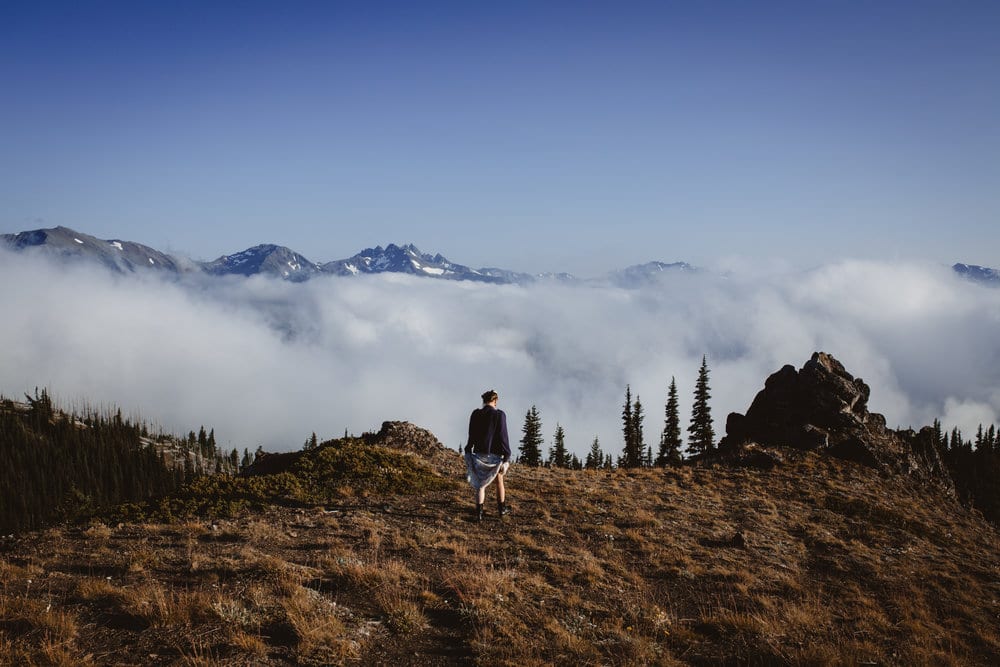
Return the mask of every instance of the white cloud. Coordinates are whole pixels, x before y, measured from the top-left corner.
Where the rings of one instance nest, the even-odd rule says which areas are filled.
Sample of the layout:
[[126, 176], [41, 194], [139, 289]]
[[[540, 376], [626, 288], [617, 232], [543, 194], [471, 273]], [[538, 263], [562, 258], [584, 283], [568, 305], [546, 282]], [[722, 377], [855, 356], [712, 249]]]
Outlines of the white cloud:
[[203, 425], [214, 427], [221, 442], [239, 448], [297, 449], [313, 430], [323, 438], [378, 428], [383, 419], [405, 419], [431, 429], [448, 447], [463, 444], [468, 415], [484, 389], [497, 388], [516, 444], [525, 411], [533, 404], [539, 406], [548, 447], [557, 422], [565, 426], [569, 448], [583, 456], [596, 434], [607, 452], [620, 452], [620, 414], [626, 382], [641, 398], [646, 410], [646, 442], [657, 445], [669, 377], [677, 376], [685, 425], [701, 355], [708, 355], [717, 432], [721, 435], [729, 411], [744, 411], [769, 374], [788, 362], [799, 368], [814, 350], [827, 350], [872, 386], [871, 409], [885, 413], [890, 425], [921, 426], [938, 417], [971, 435], [979, 422], [996, 422], [1000, 409], [1000, 292], [961, 281], [945, 267], [898, 263], [841, 262], [803, 273], [789, 270], [666, 275], [660, 283], [641, 290], [544, 284], [526, 288], [440, 281], [396, 275], [320, 279], [297, 285], [264, 279], [213, 280], [189, 285], [109, 275], [95, 267], [52, 267], [35, 258], [0, 253], [0, 312], [5, 313], [0, 329], [0, 391], [11, 397], [44, 385], [63, 401], [118, 405], [178, 433]]

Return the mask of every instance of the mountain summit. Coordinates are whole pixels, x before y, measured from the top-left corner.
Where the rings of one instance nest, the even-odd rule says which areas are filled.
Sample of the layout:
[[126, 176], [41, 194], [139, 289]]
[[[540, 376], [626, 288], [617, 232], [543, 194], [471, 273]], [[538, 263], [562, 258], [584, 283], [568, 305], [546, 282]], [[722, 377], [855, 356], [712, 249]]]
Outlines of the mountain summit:
[[422, 252], [412, 244], [401, 245], [390, 244], [385, 247], [368, 248], [349, 258], [330, 262], [323, 265], [323, 271], [329, 274], [344, 276], [390, 272], [457, 280], [470, 280], [482, 282], [503, 282], [520, 283], [533, 281], [533, 277], [528, 274], [517, 274], [512, 272], [507, 276], [502, 277], [493, 275], [487, 270], [475, 270], [463, 265], [453, 263], [440, 254], [431, 255]]
[[232, 255], [225, 255], [211, 262], [201, 265], [206, 272], [213, 275], [238, 275], [249, 276], [262, 274], [280, 278], [294, 282], [302, 282], [323, 272], [321, 267], [288, 248], [271, 244], [262, 244]]

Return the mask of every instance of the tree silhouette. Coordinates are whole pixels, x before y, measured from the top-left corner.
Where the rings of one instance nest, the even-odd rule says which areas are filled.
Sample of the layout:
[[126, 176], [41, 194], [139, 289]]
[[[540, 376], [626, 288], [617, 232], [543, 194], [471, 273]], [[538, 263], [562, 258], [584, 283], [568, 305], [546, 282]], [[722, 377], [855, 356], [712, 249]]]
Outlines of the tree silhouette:
[[703, 357], [694, 394], [694, 402], [690, 424], [688, 428], [689, 438], [688, 449], [696, 454], [711, 453], [715, 448], [715, 436], [709, 402], [710, 395], [709, 380], [709, 373], [706, 356]]
[[519, 450], [520, 454], [518, 462], [530, 466], [540, 466], [542, 458], [541, 449], [543, 442], [541, 431], [541, 422], [537, 408], [534, 404], [526, 413]]
[[601, 449], [598, 437], [595, 436], [591, 447], [586, 457], [584, 465], [586, 469], [599, 469], [604, 463], [604, 454]]
[[664, 428], [661, 436], [659, 449], [655, 464], [661, 467], [669, 465], [679, 465], [683, 460], [681, 452], [682, 445], [678, 395], [675, 378], [672, 377], [668, 393], [668, 397], [665, 407], [665, 417]]
[[557, 423], [557, 427], [555, 432], [553, 447], [550, 449], [548, 462], [551, 466], [565, 468], [570, 466], [571, 460], [565, 446], [565, 435], [563, 427]]

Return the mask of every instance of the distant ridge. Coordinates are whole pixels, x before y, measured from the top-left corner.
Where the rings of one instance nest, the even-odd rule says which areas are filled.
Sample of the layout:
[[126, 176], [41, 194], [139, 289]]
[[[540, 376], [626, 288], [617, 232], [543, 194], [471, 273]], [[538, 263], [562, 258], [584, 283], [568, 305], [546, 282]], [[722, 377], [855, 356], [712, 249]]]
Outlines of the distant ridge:
[[364, 249], [349, 258], [319, 263], [289, 248], [273, 244], [262, 244], [206, 262], [167, 254], [138, 243], [116, 240], [104, 240], [64, 227], [0, 235], [0, 244], [20, 252], [35, 252], [58, 258], [62, 261], [88, 261], [99, 264], [117, 273], [133, 273], [150, 269], [175, 274], [202, 274], [212, 276], [267, 276], [293, 282], [302, 282], [318, 276], [353, 276], [365, 274], [400, 273], [435, 279], [522, 285], [543, 282], [574, 284], [588, 282], [605, 283], [623, 287], [634, 287], [646, 284], [665, 272], [697, 270], [683, 261], [670, 264], [658, 261], [632, 266], [596, 279], [584, 280], [567, 273], [524, 273], [496, 267], [474, 268], [451, 261], [439, 253], [424, 253], [412, 244], [378, 246]]

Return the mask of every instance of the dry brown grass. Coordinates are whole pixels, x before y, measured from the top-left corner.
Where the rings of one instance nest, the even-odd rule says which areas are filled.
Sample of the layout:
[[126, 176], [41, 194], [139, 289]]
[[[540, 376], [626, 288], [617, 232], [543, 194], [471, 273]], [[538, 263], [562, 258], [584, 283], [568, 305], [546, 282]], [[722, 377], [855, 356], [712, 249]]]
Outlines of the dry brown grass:
[[358, 656], [362, 645], [338, 617], [336, 605], [312, 589], [297, 587], [281, 602], [285, 616], [295, 635], [299, 659], [308, 663], [325, 664], [337, 664]]
[[[470, 495], [462, 489], [412, 497], [343, 496], [342, 503], [314, 509], [278, 508], [224, 522], [72, 528], [25, 535], [0, 553], [0, 664], [68, 664], [105, 663], [111, 646], [135, 665], [159, 654], [165, 664], [559, 664], [602, 665], [691, 664], [993, 664], [1000, 661], [1000, 552], [996, 531], [975, 515], [907, 481], [803, 454], [770, 472], [719, 467], [605, 472], [518, 469], [507, 485], [515, 515], [472, 524]], [[461, 475], [457, 454], [450, 474]]]

